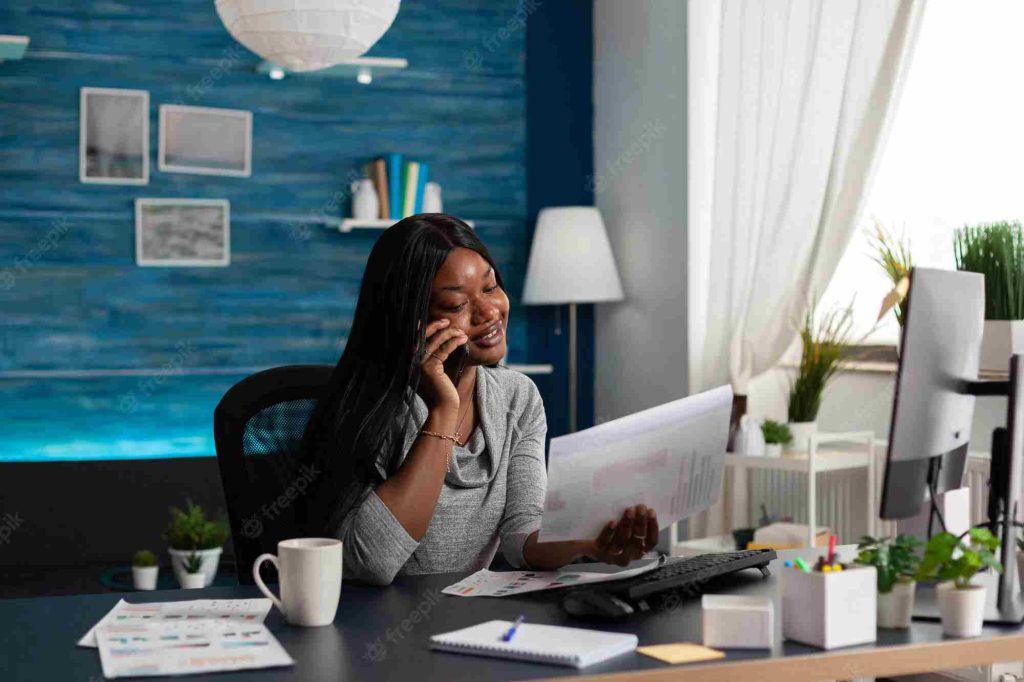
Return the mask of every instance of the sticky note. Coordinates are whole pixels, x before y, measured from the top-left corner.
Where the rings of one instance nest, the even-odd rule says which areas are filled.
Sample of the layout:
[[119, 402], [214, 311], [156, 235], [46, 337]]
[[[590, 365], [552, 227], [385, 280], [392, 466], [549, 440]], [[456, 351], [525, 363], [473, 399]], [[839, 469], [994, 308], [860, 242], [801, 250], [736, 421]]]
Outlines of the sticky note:
[[692, 643], [681, 642], [677, 643], [637, 647], [637, 652], [671, 664], [687, 663], [719, 659], [725, 657], [725, 653], [720, 651]]

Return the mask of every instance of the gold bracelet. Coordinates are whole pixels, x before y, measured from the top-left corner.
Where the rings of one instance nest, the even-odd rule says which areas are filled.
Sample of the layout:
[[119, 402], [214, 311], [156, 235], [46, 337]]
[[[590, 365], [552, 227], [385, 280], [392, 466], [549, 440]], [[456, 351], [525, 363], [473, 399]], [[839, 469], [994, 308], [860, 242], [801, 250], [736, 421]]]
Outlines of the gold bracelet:
[[439, 439], [451, 441], [453, 444], [446, 453], [446, 470], [449, 474], [451, 471], [451, 458], [454, 445], [459, 443], [458, 439], [454, 436], [444, 434], [437, 432], [430, 431], [423, 429], [425, 430], [421, 430], [421, 434], [439, 438]]

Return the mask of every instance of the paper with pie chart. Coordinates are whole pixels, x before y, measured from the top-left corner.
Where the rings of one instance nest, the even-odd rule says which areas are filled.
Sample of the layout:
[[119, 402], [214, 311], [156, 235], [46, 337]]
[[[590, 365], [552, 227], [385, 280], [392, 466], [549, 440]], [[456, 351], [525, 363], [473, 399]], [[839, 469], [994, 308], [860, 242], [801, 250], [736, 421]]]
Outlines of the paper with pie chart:
[[551, 440], [545, 508], [539, 540], [543, 542], [596, 538], [609, 519], [618, 521], [626, 508], [639, 504], [655, 509], [661, 530], [716, 503], [720, 496], [733, 394], [731, 387], [724, 386]]

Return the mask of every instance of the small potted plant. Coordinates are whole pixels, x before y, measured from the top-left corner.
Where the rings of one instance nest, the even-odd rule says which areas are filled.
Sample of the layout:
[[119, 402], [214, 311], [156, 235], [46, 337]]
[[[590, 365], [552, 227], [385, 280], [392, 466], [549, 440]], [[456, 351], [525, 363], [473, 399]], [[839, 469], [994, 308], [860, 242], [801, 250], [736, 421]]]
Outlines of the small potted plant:
[[788, 405], [788, 424], [793, 440], [792, 450], [806, 453], [811, 438], [817, 433], [817, 418], [824, 390], [836, 371], [841, 368], [844, 349], [852, 343], [853, 312], [851, 307], [833, 309], [816, 322], [816, 308], [812, 305], [806, 314], [800, 333], [802, 348], [801, 358], [797, 373], [790, 389]]
[[964, 538], [948, 533], [937, 534], [928, 541], [919, 569], [917, 579], [938, 580], [936, 589], [944, 634], [955, 637], [972, 637], [980, 635], [984, 616], [986, 596], [985, 586], [972, 584], [972, 579], [978, 572], [987, 569], [1001, 573], [1002, 567], [995, 554], [995, 550], [999, 547], [999, 540], [987, 528], [972, 528]]
[[983, 274], [985, 281], [985, 322], [980, 354], [980, 371], [1008, 371], [1010, 357], [1014, 354], [1024, 352], [1024, 288], [1024, 230], [1019, 222], [999, 222], [965, 227], [955, 233], [954, 253], [957, 270]]
[[875, 567], [877, 576], [877, 626], [883, 628], [906, 628], [910, 626], [913, 610], [916, 583], [914, 579], [920, 564], [920, 558], [916, 552], [922, 543], [914, 537], [906, 535], [900, 535], [895, 538], [875, 538], [868, 536], [862, 537], [858, 545], [859, 552], [855, 560], [856, 563]]
[[765, 455], [768, 457], [781, 457], [783, 447], [792, 443], [793, 439], [790, 429], [787, 425], [767, 418], [762, 425], [762, 432], [765, 442]]
[[203, 509], [187, 499], [185, 511], [174, 507], [170, 508], [171, 520], [164, 533], [164, 537], [168, 542], [172, 568], [180, 584], [185, 573], [185, 561], [193, 553], [197, 554], [201, 562], [201, 571], [207, 586], [212, 583], [216, 574], [223, 545], [229, 534], [227, 523], [224, 519], [207, 519]]
[[206, 577], [202, 571], [202, 558], [198, 552], [192, 552], [185, 557], [184, 564], [184, 573], [179, 577], [179, 581], [183, 589], [198, 589], [206, 586]]
[[132, 565], [133, 583], [134, 589], [139, 590], [152, 590], [156, 589], [159, 567], [156, 555], [151, 550], [140, 550], [134, 554]]

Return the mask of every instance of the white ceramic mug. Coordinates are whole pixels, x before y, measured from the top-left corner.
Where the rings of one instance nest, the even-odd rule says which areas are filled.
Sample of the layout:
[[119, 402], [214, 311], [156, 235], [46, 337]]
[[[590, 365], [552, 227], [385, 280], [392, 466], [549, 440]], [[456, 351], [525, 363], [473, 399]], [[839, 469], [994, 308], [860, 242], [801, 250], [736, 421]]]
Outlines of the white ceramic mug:
[[[336, 539], [316, 538], [299, 538], [279, 541], [277, 556], [267, 553], [258, 557], [253, 566], [254, 579], [261, 592], [271, 600], [283, 614], [290, 624], [303, 626], [321, 626], [331, 624], [335, 617], [340, 597], [342, 577], [342, 542]], [[260, 577], [259, 570], [263, 561], [270, 561], [278, 570], [281, 595], [280, 600], [269, 590]]]

